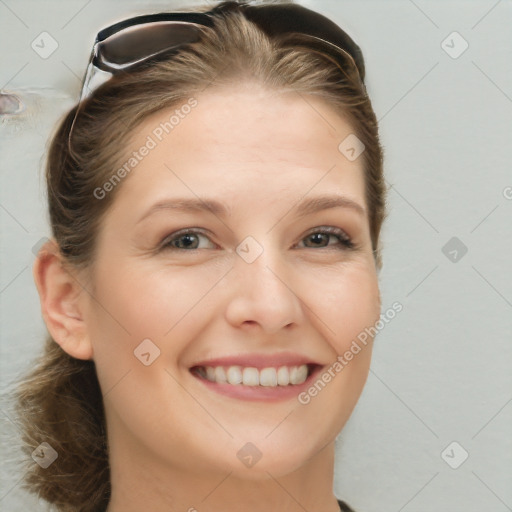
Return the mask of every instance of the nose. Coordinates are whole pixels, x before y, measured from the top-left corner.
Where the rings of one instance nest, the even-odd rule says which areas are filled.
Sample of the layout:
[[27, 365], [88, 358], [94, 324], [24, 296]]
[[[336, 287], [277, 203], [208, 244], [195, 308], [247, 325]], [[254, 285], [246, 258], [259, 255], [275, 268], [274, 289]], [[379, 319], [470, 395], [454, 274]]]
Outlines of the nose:
[[293, 283], [290, 269], [286, 267], [279, 255], [272, 255], [269, 250], [265, 250], [253, 263], [248, 263], [242, 258], [237, 256], [231, 276], [229, 298], [226, 309], [226, 318], [229, 323], [237, 328], [252, 329], [259, 328], [267, 334], [273, 334], [285, 328], [289, 328], [299, 323], [302, 313], [302, 305], [297, 291], [299, 283]]

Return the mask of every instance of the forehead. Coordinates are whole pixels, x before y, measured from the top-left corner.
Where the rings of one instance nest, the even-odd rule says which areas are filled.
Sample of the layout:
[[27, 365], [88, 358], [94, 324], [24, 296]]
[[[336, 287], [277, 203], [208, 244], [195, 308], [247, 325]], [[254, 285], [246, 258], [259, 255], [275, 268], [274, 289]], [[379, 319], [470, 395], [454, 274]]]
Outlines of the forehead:
[[248, 83], [230, 87], [210, 89], [185, 100], [171, 108], [159, 111], [144, 120], [134, 132], [127, 146], [127, 157], [145, 146], [152, 146], [135, 166], [123, 183], [115, 202], [128, 205], [133, 211], [170, 194], [196, 196], [207, 195], [242, 204], [249, 197], [270, 201], [277, 196], [282, 200], [296, 200], [313, 190], [319, 193], [338, 192], [356, 199], [364, 206], [364, 185], [362, 157], [350, 162], [338, 148], [339, 144], [353, 132], [353, 128], [322, 99], [293, 92], [279, 93]]

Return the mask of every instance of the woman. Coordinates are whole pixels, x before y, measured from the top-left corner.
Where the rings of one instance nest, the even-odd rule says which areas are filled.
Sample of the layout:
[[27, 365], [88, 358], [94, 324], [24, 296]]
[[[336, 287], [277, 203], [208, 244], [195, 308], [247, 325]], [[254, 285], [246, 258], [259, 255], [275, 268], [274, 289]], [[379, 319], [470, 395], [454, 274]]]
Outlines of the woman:
[[[29, 488], [61, 510], [100, 511], [319, 511], [352, 510], [333, 495], [334, 441], [352, 412], [365, 383], [371, 359], [372, 336], [354, 351], [354, 339], [379, 320], [381, 303], [377, 275], [380, 268], [379, 233], [385, 214], [385, 190], [377, 122], [364, 86], [364, 62], [358, 46], [337, 26], [317, 13], [293, 4], [257, 5], [225, 1], [209, 12], [140, 17], [114, 25], [99, 33], [79, 104], [64, 118], [52, 140], [47, 165], [48, 201], [53, 238], [41, 248], [33, 270], [49, 335], [41, 362], [18, 390], [27, 449], [36, 463], [27, 477]], [[113, 75], [96, 89], [91, 78], [96, 67]]]

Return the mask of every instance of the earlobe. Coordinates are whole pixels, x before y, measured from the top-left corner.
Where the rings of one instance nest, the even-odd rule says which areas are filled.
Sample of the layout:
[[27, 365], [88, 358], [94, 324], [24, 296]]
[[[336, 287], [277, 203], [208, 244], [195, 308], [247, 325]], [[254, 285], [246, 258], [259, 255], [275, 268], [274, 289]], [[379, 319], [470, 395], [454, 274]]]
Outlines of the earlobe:
[[92, 345], [89, 338], [84, 314], [86, 293], [75, 275], [71, 274], [65, 267], [56, 242], [52, 239], [45, 243], [40, 249], [33, 266], [33, 276], [40, 298], [42, 315], [48, 330], [53, 339], [60, 345], [63, 350], [73, 357], [86, 360], [92, 359], [93, 355]]

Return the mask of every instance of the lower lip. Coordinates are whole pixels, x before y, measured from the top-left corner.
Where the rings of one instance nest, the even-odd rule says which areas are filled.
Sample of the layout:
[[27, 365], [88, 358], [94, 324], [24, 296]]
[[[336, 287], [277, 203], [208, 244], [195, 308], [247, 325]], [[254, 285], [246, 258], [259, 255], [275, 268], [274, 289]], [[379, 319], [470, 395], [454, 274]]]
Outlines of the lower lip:
[[193, 376], [209, 389], [219, 394], [233, 398], [251, 401], [275, 402], [297, 398], [299, 394], [305, 391], [323, 367], [316, 366], [306, 380], [302, 384], [294, 385], [270, 387], [260, 386], [252, 386], [224, 384], [213, 382], [201, 377], [193, 372], [191, 372]]

